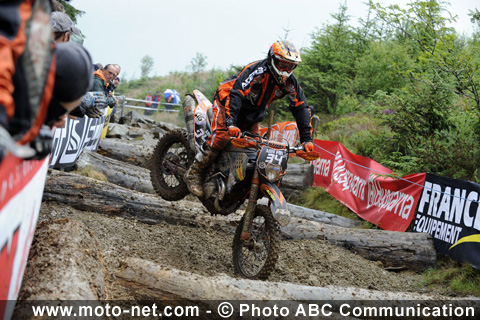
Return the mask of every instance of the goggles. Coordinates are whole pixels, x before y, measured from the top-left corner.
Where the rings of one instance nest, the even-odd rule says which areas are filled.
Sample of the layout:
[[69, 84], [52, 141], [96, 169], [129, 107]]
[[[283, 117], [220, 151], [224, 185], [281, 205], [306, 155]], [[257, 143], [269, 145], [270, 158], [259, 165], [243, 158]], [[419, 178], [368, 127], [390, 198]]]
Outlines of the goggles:
[[293, 63], [278, 59], [276, 59], [275, 64], [278, 70], [281, 71], [291, 72], [296, 68], [297, 64], [298, 63]]

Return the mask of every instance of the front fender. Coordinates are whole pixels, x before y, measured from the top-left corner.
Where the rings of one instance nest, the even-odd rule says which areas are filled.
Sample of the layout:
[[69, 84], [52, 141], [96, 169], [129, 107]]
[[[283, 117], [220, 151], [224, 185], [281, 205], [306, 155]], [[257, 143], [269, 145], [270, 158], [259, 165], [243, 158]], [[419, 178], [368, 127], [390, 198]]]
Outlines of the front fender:
[[260, 188], [263, 193], [270, 201], [270, 208], [275, 219], [281, 226], [285, 226], [289, 224], [291, 220], [290, 213], [288, 209], [288, 204], [286, 200], [281, 192], [277, 186], [273, 184], [266, 180], [261, 182]]

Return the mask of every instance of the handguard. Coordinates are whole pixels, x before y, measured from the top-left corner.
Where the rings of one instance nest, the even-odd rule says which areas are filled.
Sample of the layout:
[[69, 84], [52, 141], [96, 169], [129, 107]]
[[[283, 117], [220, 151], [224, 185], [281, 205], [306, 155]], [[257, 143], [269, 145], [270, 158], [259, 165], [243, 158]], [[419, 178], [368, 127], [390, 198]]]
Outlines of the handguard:
[[297, 154], [295, 155], [307, 161], [312, 161], [317, 159], [321, 156], [320, 152], [314, 151], [304, 152], [306, 151], [301, 150], [297, 150], [295, 153]]

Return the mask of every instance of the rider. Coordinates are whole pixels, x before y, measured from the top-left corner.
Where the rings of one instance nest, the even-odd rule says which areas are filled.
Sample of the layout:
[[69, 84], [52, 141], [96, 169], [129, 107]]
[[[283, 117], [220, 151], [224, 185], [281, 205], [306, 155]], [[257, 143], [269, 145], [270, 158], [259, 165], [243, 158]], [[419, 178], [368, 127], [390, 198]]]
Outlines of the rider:
[[265, 112], [272, 102], [278, 99], [286, 97], [289, 101], [290, 109], [296, 120], [300, 135], [300, 140], [306, 152], [313, 152], [310, 121], [311, 116], [305, 96], [299, 85], [297, 78], [293, 75], [293, 71], [301, 60], [300, 53], [290, 41], [281, 40], [274, 43], [270, 48], [266, 59], [250, 63], [237, 74], [222, 82], [215, 94], [215, 98], [212, 109], [214, 115], [212, 122], [212, 133], [207, 139], [184, 178], [191, 193], [199, 197], [203, 197], [202, 175], [205, 168], [214, 161], [220, 151], [226, 147], [232, 137], [238, 137], [242, 131], [248, 131], [259, 134], [259, 124], [265, 117]]

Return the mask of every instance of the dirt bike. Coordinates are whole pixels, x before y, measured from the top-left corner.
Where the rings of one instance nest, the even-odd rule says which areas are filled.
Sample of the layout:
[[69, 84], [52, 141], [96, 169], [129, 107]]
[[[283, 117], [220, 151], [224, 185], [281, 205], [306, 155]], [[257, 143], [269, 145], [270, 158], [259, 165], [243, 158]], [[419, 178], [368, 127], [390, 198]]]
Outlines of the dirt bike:
[[[233, 213], [247, 200], [245, 211], [235, 233], [233, 241], [233, 261], [235, 272], [249, 279], [266, 279], [274, 269], [278, 256], [280, 241], [280, 226], [286, 226], [290, 221], [290, 215], [286, 201], [279, 188], [280, 182], [286, 171], [289, 154], [293, 153], [307, 160], [318, 159], [319, 153], [306, 153], [301, 146], [290, 146], [286, 143], [269, 140], [261, 136], [243, 132], [240, 138], [232, 138], [230, 143], [218, 156], [212, 165], [204, 171], [204, 197], [199, 199], [212, 215], [227, 215]], [[186, 95], [183, 104], [186, 126], [186, 130], [179, 129], [168, 132], [163, 135], [154, 150], [150, 167], [152, 184], [158, 195], [169, 201], [177, 201], [188, 195], [189, 191], [183, 177], [192, 163], [197, 152], [201, 152], [201, 145], [211, 133], [212, 104], [199, 90], [194, 90], [193, 95]], [[257, 200], [265, 196], [269, 201], [269, 206], [257, 204]]]

